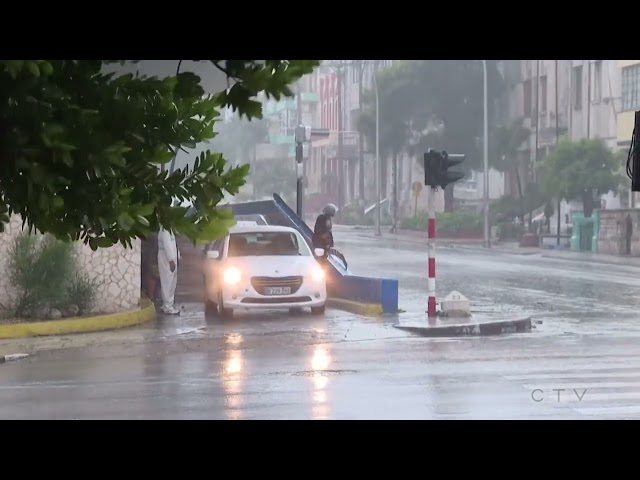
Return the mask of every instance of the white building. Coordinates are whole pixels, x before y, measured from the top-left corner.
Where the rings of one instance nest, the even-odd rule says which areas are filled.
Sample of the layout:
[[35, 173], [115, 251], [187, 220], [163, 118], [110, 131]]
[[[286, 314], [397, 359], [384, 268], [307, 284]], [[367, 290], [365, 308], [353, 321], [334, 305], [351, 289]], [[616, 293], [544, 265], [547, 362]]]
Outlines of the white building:
[[[523, 117], [525, 126], [531, 130], [530, 139], [519, 148], [520, 160], [528, 160], [531, 169], [522, 172], [523, 184], [535, 179], [535, 165], [552, 152], [556, 144], [556, 138], [567, 136], [573, 140], [585, 138], [602, 138], [612, 148], [616, 148], [617, 138], [616, 116], [620, 108], [621, 70], [617, 60], [517, 60], [505, 62], [505, 77], [508, 87], [507, 117], [513, 120]], [[577, 206], [561, 202], [561, 231], [566, 228], [571, 212]], [[613, 191], [602, 197], [605, 208], [620, 208], [620, 198]], [[512, 181], [506, 183], [506, 194], [516, 194], [515, 186]], [[556, 229], [556, 214], [551, 218], [552, 232]]]

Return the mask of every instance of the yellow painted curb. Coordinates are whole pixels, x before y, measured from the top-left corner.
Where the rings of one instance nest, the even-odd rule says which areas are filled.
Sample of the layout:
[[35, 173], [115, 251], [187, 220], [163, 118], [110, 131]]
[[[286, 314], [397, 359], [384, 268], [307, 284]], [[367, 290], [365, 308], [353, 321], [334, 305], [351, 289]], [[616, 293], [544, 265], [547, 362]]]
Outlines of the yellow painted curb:
[[101, 315], [91, 317], [15, 324], [5, 325], [0, 325], [0, 339], [19, 338], [39, 336], [46, 336], [93, 332], [117, 329], [141, 324], [154, 320], [156, 316], [155, 305], [149, 301], [143, 298], [141, 308], [113, 314]]
[[381, 304], [361, 303], [354, 301], [337, 298], [329, 298], [327, 301], [328, 305], [332, 307], [360, 315], [365, 316], [379, 316], [383, 314], [383, 309]]

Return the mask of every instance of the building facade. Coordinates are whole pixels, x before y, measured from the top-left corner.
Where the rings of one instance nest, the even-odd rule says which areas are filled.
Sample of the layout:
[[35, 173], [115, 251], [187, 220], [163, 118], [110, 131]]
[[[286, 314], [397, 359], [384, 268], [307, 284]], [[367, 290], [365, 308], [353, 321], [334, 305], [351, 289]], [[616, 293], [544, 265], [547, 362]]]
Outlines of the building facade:
[[[620, 138], [618, 124], [621, 101], [622, 76], [620, 62], [616, 60], [516, 60], [505, 61], [504, 74], [507, 87], [507, 99], [505, 113], [506, 123], [522, 119], [524, 125], [531, 133], [528, 139], [518, 148], [518, 162], [522, 165], [521, 180], [523, 184], [536, 180], [536, 165], [554, 150], [559, 138], [568, 137], [574, 141], [585, 138], [601, 138], [614, 150], [619, 148]], [[570, 226], [572, 213], [577, 207], [575, 203], [562, 201], [560, 209], [561, 231]], [[621, 196], [615, 191], [602, 196], [602, 207], [615, 209], [622, 207]], [[515, 178], [507, 178], [505, 182], [505, 193], [513, 195], [517, 193]], [[552, 233], [557, 229], [557, 211], [551, 219]]]
[[[631, 141], [634, 129], [635, 116], [635, 112], [640, 110], [640, 60], [618, 60], [618, 65], [621, 72], [621, 96], [617, 105], [617, 118], [616, 141], [618, 147], [624, 151], [628, 151], [631, 145]], [[638, 207], [640, 198], [637, 192], [629, 192], [630, 201], [627, 205], [633, 208]]]

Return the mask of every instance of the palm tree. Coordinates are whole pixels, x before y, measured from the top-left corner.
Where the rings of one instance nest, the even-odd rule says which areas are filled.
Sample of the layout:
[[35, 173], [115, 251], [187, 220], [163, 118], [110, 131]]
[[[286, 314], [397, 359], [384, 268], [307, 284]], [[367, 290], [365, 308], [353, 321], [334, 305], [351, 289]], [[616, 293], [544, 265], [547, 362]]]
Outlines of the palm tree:
[[[521, 159], [519, 155], [519, 149], [530, 137], [531, 131], [524, 126], [524, 119], [520, 118], [513, 121], [510, 125], [500, 126], [494, 129], [490, 146], [493, 151], [490, 157], [492, 167], [505, 173], [505, 186], [513, 184], [513, 180], [516, 181], [521, 208], [521, 213], [524, 213], [524, 194], [520, 172], [528, 167]], [[505, 194], [510, 189], [505, 188]]]

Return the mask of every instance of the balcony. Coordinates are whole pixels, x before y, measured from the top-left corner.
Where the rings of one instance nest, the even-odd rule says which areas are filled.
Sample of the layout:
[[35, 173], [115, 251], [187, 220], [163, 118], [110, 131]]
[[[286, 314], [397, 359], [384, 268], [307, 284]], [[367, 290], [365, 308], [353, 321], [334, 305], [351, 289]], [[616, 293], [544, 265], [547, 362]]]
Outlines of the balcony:
[[302, 93], [301, 95], [302, 99], [302, 103], [318, 103], [319, 101], [319, 94], [315, 92], [309, 92], [307, 93]]

